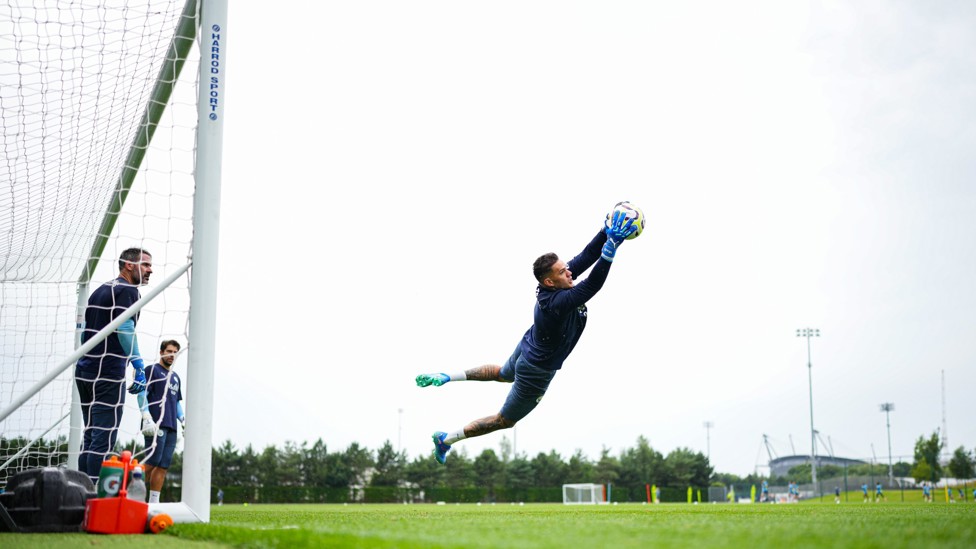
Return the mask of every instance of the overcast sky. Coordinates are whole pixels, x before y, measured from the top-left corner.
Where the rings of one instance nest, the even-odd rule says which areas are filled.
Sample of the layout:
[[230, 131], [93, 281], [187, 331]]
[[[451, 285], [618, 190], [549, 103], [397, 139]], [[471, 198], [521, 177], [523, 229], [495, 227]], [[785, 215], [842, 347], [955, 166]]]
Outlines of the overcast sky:
[[[976, 4], [969, 2], [304, 2], [280, 10], [245, 2], [232, 2], [226, 32], [226, 106], [219, 278], [214, 439], [244, 447], [323, 439], [334, 452], [355, 441], [376, 450], [387, 439], [413, 457], [431, 451], [430, 435], [499, 411], [509, 386], [470, 382], [420, 390], [412, 380], [418, 373], [461, 370], [506, 359], [532, 321], [535, 285], [531, 262], [550, 250], [567, 259], [582, 250], [615, 202], [627, 199], [641, 206], [649, 221], [642, 236], [621, 248], [604, 289], [589, 302], [588, 328], [539, 407], [516, 427], [516, 451], [531, 456], [554, 449], [567, 459], [577, 448], [595, 460], [604, 446], [615, 455], [644, 435], [664, 455], [679, 446], [710, 453], [716, 470], [744, 475], [766, 465], [765, 433], [780, 456], [811, 451], [807, 343], [795, 330], [818, 327], [822, 336], [811, 341], [814, 423], [838, 456], [887, 460], [885, 418], [878, 404], [892, 401], [891, 451], [910, 460], [915, 440], [942, 427], [942, 372], [949, 445], [976, 448], [971, 396], [976, 383], [976, 128]], [[457, 444], [472, 457], [514, 435], [508, 430]], [[714, 421], [708, 447], [703, 421]]]

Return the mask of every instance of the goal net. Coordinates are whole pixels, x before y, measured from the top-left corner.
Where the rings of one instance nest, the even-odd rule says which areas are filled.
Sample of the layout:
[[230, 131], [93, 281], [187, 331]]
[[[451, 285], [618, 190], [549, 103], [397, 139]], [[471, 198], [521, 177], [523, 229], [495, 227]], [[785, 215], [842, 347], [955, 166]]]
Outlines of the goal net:
[[603, 484], [565, 484], [562, 486], [563, 504], [602, 504], [606, 503], [605, 488]]
[[[74, 364], [81, 355], [80, 330], [89, 294], [102, 284], [119, 276], [118, 258], [125, 248], [142, 248], [152, 254], [153, 272], [138, 304], [137, 341], [147, 366], [158, 359], [160, 341], [175, 338], [184, 348], [173, 367], [182, 377], [187, 418], [198, 412], [205, 422], [177, 448], [185, 457], [180, 492], [184, 510], [173, 509], [176, 520], [209, 520], [209, 476], [212, 369], [209, 365], [194, 373], [196, 361], [212, 363], [212, 341], [195, 345], [199, 330], [212, 333], [212, 298], [198, 302], [200, 279], [206, 287], [216, 271], [216, 219], [201, 227], [198, 200], [219, 191], [220, 127], [206, 127], [223, 113], [202, 101], [223, 78], [221, 60], [211, 54], [224, 38], [214, 35], [225, 19], [226, 0], [198, 5], [196, 0], [88, 0], [80, 2], [5, 0], [0, 7], [0, 126], [3, 165], [0, 169], [0, 490], [16, 472], [43, 466], [77, 468], [84, 428], [74, 377]], [[126, 395], [115, 451], [129, 449], [145, 455], [137, 398]], [[204, 497], [186, 487], [205, 481]], [[201, 173], [217, 191], [201, 189]], [[206, 146], [211, 166], [198, 164]], [[214, 253], [203, 262], [192, 259], [202, 251]]]

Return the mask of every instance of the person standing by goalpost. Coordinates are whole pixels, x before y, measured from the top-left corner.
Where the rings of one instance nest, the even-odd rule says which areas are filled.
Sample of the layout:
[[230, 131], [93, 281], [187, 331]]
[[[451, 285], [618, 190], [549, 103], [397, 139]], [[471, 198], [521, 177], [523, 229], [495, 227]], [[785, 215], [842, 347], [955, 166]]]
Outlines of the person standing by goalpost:
[[177, 430], [177, 422], [185, 427], [185, 418], [182, 403], [181, 377], [171, 368], [181, 347], [176, 340], [162, 341], [160, 348], [160, 361], [148, 369], [148, 385], [146, 390], [139, 394], [138, 400], [143, 413], [143, 432], [146, 448], [152, 452], [144, 461], [146, 482], [149, 486], [149, 503], [158, 503], [167, 472], [170, 466], [178, 437]]
[[[529, 328], [504, 366], [486, 365], [455, 374], [435, 373], [418, 375], [414, 381], [419, 387], [440, 386], [451, 381], [473, 380], [514, 383], [499, 413], [476, 420], [451, 433], [437, 431], [432, 436], [436, 460], [443, 464], [452, 445], [460, 440], [484, 435], [500, 429], [511, 428], [538, 405], [555, 375], [577, 343], [586, 325], [587, 315], [586, 303], [602, 288], [618, 247], [639, 229], [632, 218], [615, 209], [609, 226], [601, 230], [579, 254], [567, 263], [553, 253], [544, 254], [534, 261], [533, 270], [538, 283], [533, 325]], [[593, 270], [586, 279], [576, 284], [577, 273], [582, 273], [592, 266]]]
[[[75, 368], [75, 382], [78, 389], [84, 426], [83, 444], [78, 460], [78, 468], [97, 484], [103, 461], [116, 444], [125, 398], [125, 375], [127, 363], [131, 363], [135, 372], [134, 381], [128, 390], [133, 395], [145, 390], [144, 363], [139, 350], [135, 329], [138, 318], [138, 312], [77, 361]], [[140, 248], [128, 248], [122, 252], [118, 261], [120, 272], [117, 278], [103, 284], [92, 293], [87, 302], [81, 339], [82, 345], [118, 317], [140, 299], [139, 286], [147, 284], [152, 273], [152, 258], [149, 252]]]

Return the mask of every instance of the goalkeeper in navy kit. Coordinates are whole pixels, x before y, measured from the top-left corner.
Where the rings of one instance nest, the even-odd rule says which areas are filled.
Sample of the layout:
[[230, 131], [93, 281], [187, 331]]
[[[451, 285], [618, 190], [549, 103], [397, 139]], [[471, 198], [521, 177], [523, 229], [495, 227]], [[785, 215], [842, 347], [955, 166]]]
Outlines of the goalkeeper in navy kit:
[[[115, 447], [125, 399], [125, 375], [127, 364], [132, 364], [135, 379], [127, 391], [136, 395], [146, 388], [145, 366], [139, 350], [135, 329], [138, 318], [137, 312], [81, 358], [75, 366], [75, 381], [79, 394], [84, 425], [83, 444], [78, 460], [78, 469], [97, 483], [103, 460]], [[82, 345], [121, 315], [140, 299], [139, 286], [147, 284], [152, 273], [152, 255], [142, 248], [130, 248], [123, 251], [119, 259], [119, 276], [96, 289], [89, 297], [81, 339]]]
[[[586, 246], [582, 252], [567, 263], [553, 253], [544, 254], [534, 261], [533, 271], [538, 283], [533, 325], [527, 330], [514, 352], [504, 365], [485, 365], [454, 374], [439, 373], [421, 374], [414, 380], [419, 387], [440, 386], [450, 381], [472, 380], [477, 381], [499, 381], [513, 384], [503, 405], [498, 413], [471, 422], [462, 428], [450, 433], [439, 431], [432, 435], [437, 460], [443, 464], [452, 445], [458, 441], [513, 427], [538, 405], [555, 375], [577, 343], [586, 325], [587, 315], [586, 303], [602, 288], [617, 250], [624, 240], [639, 230], [634, 220], [615, 210], [608, 227], [598, 233]], [[587, 278], [576, 284], [577, 273], [582, 273], [592, 266], [593, 270]]]

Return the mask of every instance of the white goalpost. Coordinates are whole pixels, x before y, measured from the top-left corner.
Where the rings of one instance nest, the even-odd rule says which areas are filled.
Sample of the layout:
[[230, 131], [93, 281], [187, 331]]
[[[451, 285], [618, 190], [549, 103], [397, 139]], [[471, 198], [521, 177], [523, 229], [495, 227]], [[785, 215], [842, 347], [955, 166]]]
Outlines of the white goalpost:
[[[0, 6], [0, 136], [4, 162], [0, 167], [0, 490], [15, 473], [47, 465], [77, 469], [84, 428], [74, 374], [75, 362], [129, 317], [139, 314], [136, 335], [147, 366], [158, 360], [161, 340], [176, 339], [184, 347], [173, 367], [183, 379], [187, 428], [178, 450], [182, 450], [182, 477], [179, 483], [180, 502], [152, 505], [171, 514], [176, 522], [209, 521], [215, 312], [222, 142], [227, 53], [227, 0], [92, 0], [70, 3], [53, 0], [5, 0]], [[118, 276], [118, 258], [123, 249], [141, 247], [152, 254], [154, 272], [137, 303], [84, 345], [79, 341], [88, 297], [99, 285]], [[116, 450], [139, 448], [143, 442], [135, 396], [126, 395]]]
[[603, 484], [581, 483], [577, 484], [564, 484], [562, 487], [563, 503], [568, 505], [571, 504], [606, 504], [605, 486]]

